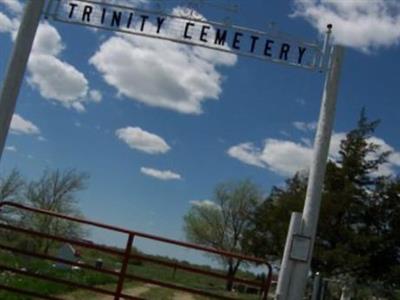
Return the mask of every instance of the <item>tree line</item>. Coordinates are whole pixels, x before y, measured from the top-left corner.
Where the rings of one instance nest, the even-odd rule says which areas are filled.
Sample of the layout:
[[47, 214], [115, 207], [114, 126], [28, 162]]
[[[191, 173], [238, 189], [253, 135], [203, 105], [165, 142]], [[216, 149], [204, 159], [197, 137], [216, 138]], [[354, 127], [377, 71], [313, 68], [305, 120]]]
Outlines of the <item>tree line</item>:
[[[374, 286], [381, 296], [393, 297], [395, 291], [399, 289], [400, 275], [400, 182], [399, 176], [390, 176], [380, 175], [378, 171], [385, 166], [391, 153], [383, 151], [371, 138], [379, 122], [368, 120], [363, 109], [355, 129], [351, 130], [341, 142], [338, 157], [328, 161], [322, 196], [322, 203], [311, 269], [328, 278]], [[263, 257], [271, 261], [279, 261], [283, 253], [291, 212], [302, 212], [307, 186], [308, 174], [303, 171], [286, 180], [284, 187], [273, 187], [269, 195], [264, 198], [259, 187], [250, 181], [231, 182], [218, 185], [214, 191], [213, 202], [193, 205], [184, 218], [184, 228], [188, 240], [220, 249]], [[234, 274], [240, 266], [241, 261], [221, 261], [227, 268], [228, 275]], [[227, 282], [227, 290], [232, 289], [232, 282]]]
[[[84, 189], [89, 176], [85, 173], [72, 169], [63, 171], [59, 170], [45, 170], [39, 179], [29, 181], [25, 179], [17, 169], [13, 169], [8, 176], [0, 179], [0, 201], [11, 201], [35, 208], [41, 209], [76, 217], [83, 217], [79, 208], [76, 193]], [[30, 229], [39, 232], [51, 235], [73, 238], [80, 238], [84, 237], [86, 233], [79, 224], [65, 220], [44, 215], [5, 207], [0, 213], [0, 222]], [[56, 241], [49, 239], [38, 238], [12, 233], [3, 229], [0, 233], [0, 239], [4, 242], [11, 243], [18, 247], [26, 250], [48, 254], [57, 245]]]

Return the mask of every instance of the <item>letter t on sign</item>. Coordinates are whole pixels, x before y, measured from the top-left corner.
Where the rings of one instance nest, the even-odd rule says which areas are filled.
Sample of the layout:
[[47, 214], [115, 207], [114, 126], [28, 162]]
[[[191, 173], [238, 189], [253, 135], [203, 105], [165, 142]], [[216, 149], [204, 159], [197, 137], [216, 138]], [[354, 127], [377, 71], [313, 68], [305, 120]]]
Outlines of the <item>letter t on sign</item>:
[[75, 3], [70, 3], [70, 7], [71, 7], [69, 15], [69, 18], [72, 18], [76, 7], [79, 5]]

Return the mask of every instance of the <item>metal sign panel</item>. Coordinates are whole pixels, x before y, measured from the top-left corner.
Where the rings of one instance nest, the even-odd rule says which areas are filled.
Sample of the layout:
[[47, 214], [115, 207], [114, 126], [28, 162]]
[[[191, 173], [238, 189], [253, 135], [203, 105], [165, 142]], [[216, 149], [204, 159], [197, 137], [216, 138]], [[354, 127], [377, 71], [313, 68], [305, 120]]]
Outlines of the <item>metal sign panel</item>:
[[200, 16], [185, 14], [183, 10], [175, 10], [168, 14], [161, 11], [143, 9], [90, 0], [51, 0], [48, 5], [46, 12], [46, 16], [58, 21], [125, 33], [202, 47], [224, 52], [307, 69], [322, 71], [323, 62], [323, 52], [319, 44], [306, 42], [275, 31], [267, 32], [221, 23], [208, 21]]
[[301, 261], [306, 263], [310, 254], [311, 246], [311, 238], [309, 237], [304, 236], [296, 234], [293, 236], [291, 248], [290, 257], [291, 259]]

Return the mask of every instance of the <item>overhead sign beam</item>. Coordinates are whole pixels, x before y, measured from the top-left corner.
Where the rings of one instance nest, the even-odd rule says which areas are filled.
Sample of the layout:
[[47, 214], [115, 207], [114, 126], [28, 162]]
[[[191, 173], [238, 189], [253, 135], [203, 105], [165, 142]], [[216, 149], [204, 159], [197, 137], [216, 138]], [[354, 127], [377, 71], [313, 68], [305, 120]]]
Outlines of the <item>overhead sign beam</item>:
[[306, 42], [275, 31], [267, 32], [227, 24], [208, 21], [202, 18], [191, 15], [180, 14], [176, 11], [170, 14], [162, 12], [129, 7], [90, 0], [51, 0], [46, 11], [46, 16], [56, 21], [80, 25], [152, 38], [169, 41], [216, 50], [222, 52], [239, 55], [316, 71], [320, 71], [324, 68], [323, 64], [324, 58], [321, 44]]

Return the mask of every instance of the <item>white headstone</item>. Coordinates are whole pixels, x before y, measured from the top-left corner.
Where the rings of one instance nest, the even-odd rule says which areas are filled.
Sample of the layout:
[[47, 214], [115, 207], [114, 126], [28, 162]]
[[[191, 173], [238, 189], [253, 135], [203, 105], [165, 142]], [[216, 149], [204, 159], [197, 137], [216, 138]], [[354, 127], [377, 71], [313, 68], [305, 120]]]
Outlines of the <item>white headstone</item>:
[[[69, 244], [63, 244], [59, 250], [58, 251], [57, 257], [61, 259], [73, 262], [77, 262], [78, 260], [77, 256], [76, 255], [76, 250]], [[69, 265], [61, 263], [57, 263], [56, 266], [58, 268], [67, 269], [71, 269], [73, 265]]]

